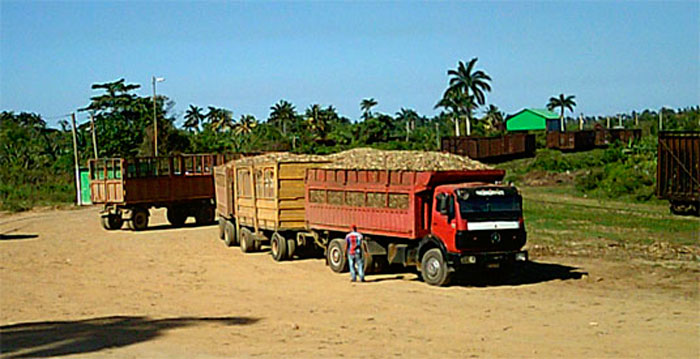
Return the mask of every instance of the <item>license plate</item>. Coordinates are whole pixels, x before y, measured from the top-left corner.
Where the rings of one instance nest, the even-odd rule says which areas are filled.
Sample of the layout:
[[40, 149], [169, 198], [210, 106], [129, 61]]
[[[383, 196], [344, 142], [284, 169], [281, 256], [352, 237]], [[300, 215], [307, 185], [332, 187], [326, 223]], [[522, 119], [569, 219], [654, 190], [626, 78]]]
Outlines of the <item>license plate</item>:
[[487, 268], [499, 268], [500, 266], [500, 264], [498, 263], [489, 263], [491, 264], [487, 264]]

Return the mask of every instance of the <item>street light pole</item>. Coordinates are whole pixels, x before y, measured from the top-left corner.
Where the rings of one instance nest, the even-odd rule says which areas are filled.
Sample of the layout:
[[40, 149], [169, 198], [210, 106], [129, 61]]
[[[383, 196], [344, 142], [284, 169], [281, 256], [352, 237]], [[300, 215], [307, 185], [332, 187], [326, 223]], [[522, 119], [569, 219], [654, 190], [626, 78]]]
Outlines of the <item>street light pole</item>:
[[154, 140], [154, 154], [157, 158], [158, 154], [158, 138], [157, 119], [156, 102], [157, 104], [156, 89], [156, 83], [165, 81], [165, 78], [158, 78], [154, 76], [152, 77], [153, 97], [153, 106]]

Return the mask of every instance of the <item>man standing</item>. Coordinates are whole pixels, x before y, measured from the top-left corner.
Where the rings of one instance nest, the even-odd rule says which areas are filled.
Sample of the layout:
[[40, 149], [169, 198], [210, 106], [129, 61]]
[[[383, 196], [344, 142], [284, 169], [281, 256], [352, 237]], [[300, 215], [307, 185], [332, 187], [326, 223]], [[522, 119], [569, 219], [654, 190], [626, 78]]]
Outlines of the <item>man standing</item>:
[[[356, 225], [351, 225], [351, 232], [347, 234], [345, 238], [350, 272], [352, 282], [355, 282], [358, 273], [359, 275], [361, 283], [365, 281], [364, 276], [364, 262], [362, 254], [362, 249], [363, 235], [357, 231]], [[355, 267], [357, 264], [357, 270]]]

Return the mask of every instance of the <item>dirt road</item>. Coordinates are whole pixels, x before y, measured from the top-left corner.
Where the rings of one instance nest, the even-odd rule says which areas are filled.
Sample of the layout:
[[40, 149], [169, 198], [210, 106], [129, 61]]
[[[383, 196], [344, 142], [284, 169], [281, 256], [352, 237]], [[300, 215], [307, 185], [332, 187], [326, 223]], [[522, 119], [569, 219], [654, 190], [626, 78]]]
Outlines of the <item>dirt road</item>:
[[369, 276], [370, 283], [350, 284], [348, 275], [333, 274], [318, 258], [276, 264], [267, 253], [244, 255], [236, 248], [225, 248], [218, 239], [216, 226], [168, 229], [162, 210], [154, 213], [155, 228], [138, 234], [127, 230], [108, 232], [99, 227], [96, 208], [32, 213], [0, 217], [0, 357], [160, 358], [301, 357], [423, 358], [428, 357], [469, 358], [513, 357], [591, 357], [700, 358], [700, 310], [698, 273], [694, 270], [671, 269], [652, 263], [607, 261], [593, 258], [537, 257], [513, 283], [463, 283], [447, 288], [430, 287], [409, 272]]

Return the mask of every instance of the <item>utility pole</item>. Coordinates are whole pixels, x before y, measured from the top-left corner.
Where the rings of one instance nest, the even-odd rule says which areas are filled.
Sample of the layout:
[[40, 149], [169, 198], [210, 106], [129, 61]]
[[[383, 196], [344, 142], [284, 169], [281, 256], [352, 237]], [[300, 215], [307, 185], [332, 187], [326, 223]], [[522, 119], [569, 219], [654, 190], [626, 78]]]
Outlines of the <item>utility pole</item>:
[[634, 118], [635, 126], [637, 129], [638, 125], [638, 115], [635, 111], [634, 114]]
[[98, 154], [96, 136], [96, 130], [95, 126], [94, 117], [92, 113], [90, 113], [90, 120], [91, 124], [92, 138], [94, 153], [94, 158], [96, 159], [98, 158]]
[[579, 130], [582, 131], [583, 129], [583, 115], [581, 112], [580, 116], [579, 125]]
[[157, 117], [156, 104], [157, 100], [156, 93], [156, 83], [161, 82], [165, 80], [164, 78], [158, 78], [154, 76], [152, 77], [153, 97], [153, 109], [154, 143], [154, 156], [158, 157], [158, 138]]
[[610, 126], [610, 117], [606, 116], [606, 126], [609, 130]]
[[77, 145], [76, 115], [74, 111], [71, 115], [72, 123], [72, 132], [74, 155], [75, 178], [76, 192], [76, 197], [77, 205], [82, 205], [80, 185], [79, 159]]
[[663, 131], [663, 106], [659, 112], [659, 132]]
[[618, 114], [618, 127], [622, 127], [622, 119], [620, 114]]

